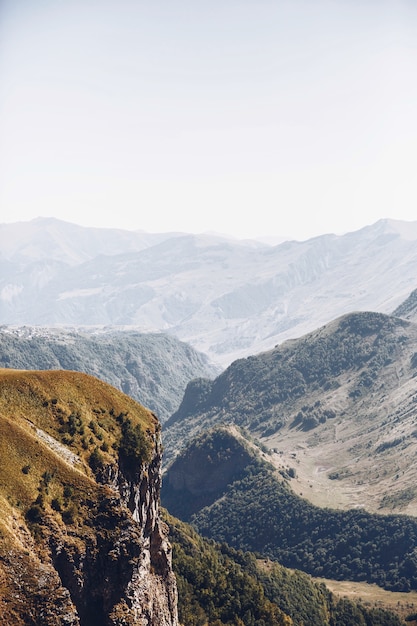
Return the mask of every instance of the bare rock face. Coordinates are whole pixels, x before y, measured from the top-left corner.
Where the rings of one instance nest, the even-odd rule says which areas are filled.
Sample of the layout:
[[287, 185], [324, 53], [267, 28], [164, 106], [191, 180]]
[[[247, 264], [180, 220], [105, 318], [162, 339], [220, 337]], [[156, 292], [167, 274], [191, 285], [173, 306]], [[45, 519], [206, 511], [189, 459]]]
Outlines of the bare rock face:
[[[124, 599], [131, 608], [136, 620], [132, 624], [171, 626], [178, 624], [177, 613], [177, 600], [176, 581], [172, 569], [171, 547], [168, 540], [169, 527], [159, 518], [159, 503], [161, 483], [161, 468], [162, 462], [160, 436], [154, 436], [155, 445], [154, 454], [149, 464], [141, 467], [139, 472], [133, 474], [129, 472], [125, 473], [119, 468], [107, 473], [110, 484], [120, 495], [122, 505], [128, 509], [140, 529], [141, 552], [139, 560], [126, 587]], [[122, 624], [127, 623], [116, 618], [111, 624]]]
[[151, 462], [138, 468], [134, 476], [125, 476], [118, 465], [108, 466], [97, 477], [103, 484], [103, 499], [93, 509], [94, 534], [86, 538], [80, 549], [55, 528], [49, 535], [49, 545], [52, 561], [65, 587], [69, 590], [81, 626], [131, 626], [177, 626], [177, 595], [175, 575], [172, 570], [171, 549], [168, 539], [168, 527], [159, 518], [159, 495], [161, 480], [161, 464], [160, 445], [157, 441]]

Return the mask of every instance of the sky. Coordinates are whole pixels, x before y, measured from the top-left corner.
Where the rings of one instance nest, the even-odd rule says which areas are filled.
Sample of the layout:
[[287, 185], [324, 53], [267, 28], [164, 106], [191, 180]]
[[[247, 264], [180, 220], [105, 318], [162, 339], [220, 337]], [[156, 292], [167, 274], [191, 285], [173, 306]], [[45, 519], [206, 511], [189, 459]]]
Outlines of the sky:
[[329, 232], [342, 234], [386, 218], [417, 221], [417, 1], [409, 0], [0, 0], [0, 222], [26, 221], [39, 217], [54, 217], [82, 225], [149, 231], [217, 232], [238, 237], [289, 237], [301, 240]]

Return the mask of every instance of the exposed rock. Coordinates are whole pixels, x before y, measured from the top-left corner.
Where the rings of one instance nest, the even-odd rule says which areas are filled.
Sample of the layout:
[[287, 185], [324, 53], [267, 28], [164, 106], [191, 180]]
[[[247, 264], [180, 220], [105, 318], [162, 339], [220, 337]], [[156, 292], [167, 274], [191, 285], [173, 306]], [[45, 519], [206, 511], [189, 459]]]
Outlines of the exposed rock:
[[[172, 567], [167, 525], [160, 519], [161, 456], [160, 427], [154, 415], [117, 390], [89, 376], [72, 372], [33, 372], [2, 370], [0, 374], [0, 554], [0, 617], [5, 623], [14, 625], [55, 626], [62, 624], [77, 626], [178, 626], [176, 581]], [[123, 416], [127, 415], [135, 433], [139, 431], [149, 451], [133, 466], [127, 463], [121, 434]], [[74, 414], [74, 406], [79, 407], [77, 429], [69, 440], [66, 419]], [[103, 443], [93, 473], [87, 463], [96, 449], [94, 431]], [[60, 438], [70, 441], [72, 458], [62, 454], [63, 443]], [[96, 419], [89, 422], [92, 435], [86, 448], [85, 425], [92, 416]]]

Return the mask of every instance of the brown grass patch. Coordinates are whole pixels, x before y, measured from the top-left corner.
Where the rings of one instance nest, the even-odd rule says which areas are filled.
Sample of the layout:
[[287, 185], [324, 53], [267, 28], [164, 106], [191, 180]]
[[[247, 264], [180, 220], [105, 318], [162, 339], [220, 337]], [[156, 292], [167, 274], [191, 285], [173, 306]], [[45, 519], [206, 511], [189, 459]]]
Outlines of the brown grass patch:
[[[314, 578], [315, 582], [324, 583], [337, 597], [344, 597], [360, 603], [369, 608], [381, 608], [390, 610], [398, 614], [403, 618], [409, 615], [417, 612], [417, 592], [393, 592], [382, 589], [376, 585], [358, 582], [346, 581], [338, 581], [321, 578]], [[414, 620], [408, 624], [415, 624]]]

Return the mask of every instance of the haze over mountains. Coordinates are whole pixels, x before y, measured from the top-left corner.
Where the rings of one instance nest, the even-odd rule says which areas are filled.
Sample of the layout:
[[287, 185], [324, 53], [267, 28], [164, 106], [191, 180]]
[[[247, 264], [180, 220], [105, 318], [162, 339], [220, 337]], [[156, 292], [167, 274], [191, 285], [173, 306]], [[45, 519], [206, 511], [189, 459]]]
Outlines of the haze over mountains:
[[[85, 416], [73, 409], [84, 401], [72, 395], [67, 407], [68, 380], [90, 380], [72, 372], [17, 372], [12, 369], [78, 369], [107, 380], [160, 415], [166, 470], [162, 503], [173, 514], [193, 523], [202, 534], [222, 542], [201, 577], [192, 552], [206, 550], [201, 540], [183, 534], [179, 521], [171, 517], [182, 610], [190, 614], [184, 622], [193, 626], [209, 618], [235, 624], [237, 617], [226, 618], [223, 573], [216, 564], [227, 554], [243, 565], [250, 561], [227, 546], [247, 550], [320, 576], [374, 583], [395, 591], [417, 590], [417, 499], [415, 457], [417, 450], [416, 408], [417, 344], [416, 297], [417, 225], [385, 220], [347, 236], [326, 235], [304, 242], [287, 242], [274, 247], [253, 241], [236, 242], [212, 235], [150, 234], [82, 228], [55, 220], [36, 220], [30, 223], [0, 226], [3, 241], [0, 298], [0, 362], [6, 382], [3, 386], [10, 423], [16, 412], [22, 432], [31, 432], [30, 413], [20, 415], [22, 405], [38, 414], [57, 455], [84, 454], [92, 471], [114, 483], [107, 457], [122, 449], [131, 456], [131, 424], [126, 411], [95, 399]], [[25, 489], [29, 474], [31, 490], [25, 501], [15, 498], [10, 474], [2, 482], [7, 513], [28, 520], [34, 533], [53, 520], [71, 527], [79, 518], [62, 516], [52, 492], [48, 493], [49, 467], [41, 465], [36, 446], [29, 449], [36, 472], [24, 465], [20, 453], [14, 474]], [[253, 592], [265, 583], [264, 600], [252, 603], [250, 611], [267, 611], [260, 623], [304, 624], [316, 601], [310, 599], [296, 610], [299, 579], [285, 592], [286, 571], [279, 574], [281, 582], [263, 579], [262, 569], [271, 567], [263, 559], [246, 570]], [[359, 611], [354, 618], [350, 604], [343, 618], [333, 616], [337, 606], [322, 588], [321, 611], [328, 615], [309, 624], [393, 624], [391, 617]], [[39, 399], [24, 381], [57, 379], [66, 383]], [[154, 482], [141, 490], [142, 506], [161, 477], [160, 466]], [[1, 445], [12, 450], [20, 438], [6, 432]], [[236, 600], [244, 624], [258, 623]], [[219, 583], [224, 597], [215, 605], [213, 590]], [[135, 448], [142, 450], [142, 438], [136, 430]], [[47, 429], [47, 419], [56, 420], [56, 429]], [[82, 614], [84, 598], [74, 603]], [[225, 566], [229, 572], [237, 567], [229, 561]], [[151, 421], [156, 417], [143, 408]]]
[[2, 272], [0, 286], [0, 323], [11, 325], [118, 326], [171, 333], [207, 355], [224, 368], [237, 358], [267, 350], [286, 339], [300, 336], [343, 314], [357, 310], [369, 310], [390, 313], [404, 301], [416, 287], [417, 245], [417, 222], [408, 223], [392, 220], [381, 220], [373, 225], [343, 236], [325, 235], [303, 242], [289, 241], [272, 247], [255, 241], [237, 241], [209, 235], [183, 235], [176, 233], [154, 235], [115, 230], [82, 228], [57, 220], [39, 219], [32, 222], [0, 225]]

